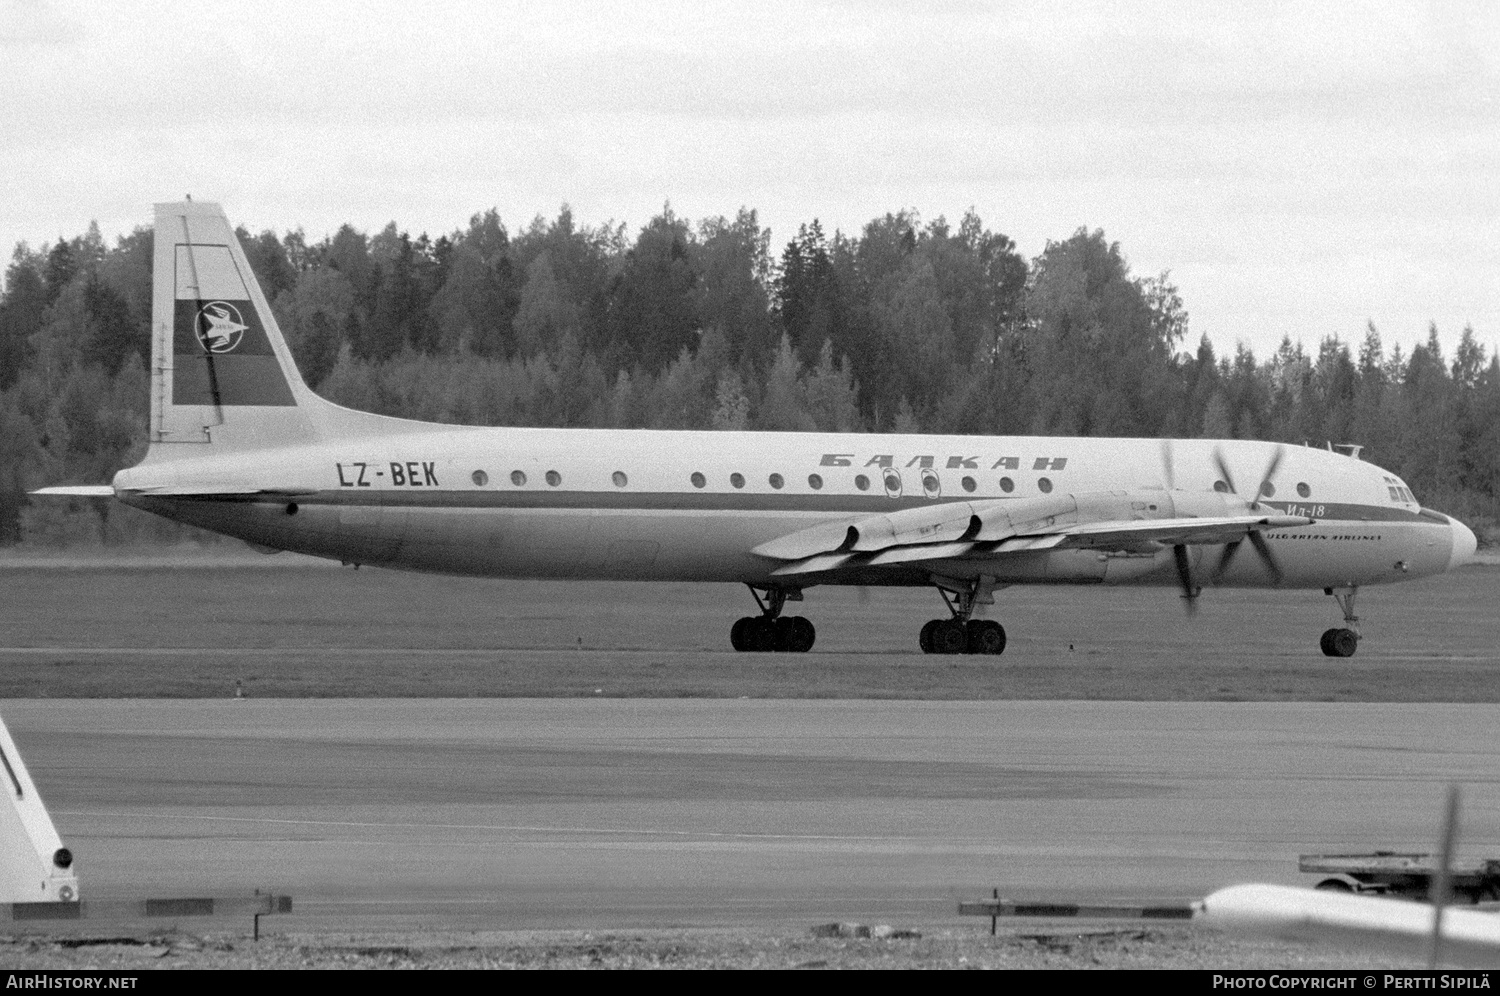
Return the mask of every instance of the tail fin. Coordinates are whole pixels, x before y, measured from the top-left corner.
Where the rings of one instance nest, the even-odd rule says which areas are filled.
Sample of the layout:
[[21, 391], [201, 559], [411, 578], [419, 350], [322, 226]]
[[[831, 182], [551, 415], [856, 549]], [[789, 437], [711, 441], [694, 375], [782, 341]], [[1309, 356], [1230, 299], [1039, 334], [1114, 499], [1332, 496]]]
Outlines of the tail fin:
[[223, 210], [218, 204], [188, 201], [156, 205], [154, 239], [151, 458], [200, 455], [198, 446], [177, 444], [211, 444], [217, 449], [251, 449], [313, 440], [317, 436], [309, 410], [321, 402], [302, 381], [275, 319]]

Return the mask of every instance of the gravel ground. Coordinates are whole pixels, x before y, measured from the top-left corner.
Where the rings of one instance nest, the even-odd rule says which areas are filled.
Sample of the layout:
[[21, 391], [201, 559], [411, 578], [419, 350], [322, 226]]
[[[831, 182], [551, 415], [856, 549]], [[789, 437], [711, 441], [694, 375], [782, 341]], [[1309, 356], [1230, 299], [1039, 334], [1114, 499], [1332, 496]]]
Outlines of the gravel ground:
[[756, 935], [717, 931], [573, 933], [558, 932], [336, 936], [276, 935], [253, 941], [244, 934], [198, 934], [180, 931], [69, 938], [0, 937], [0, 963], [8, 969], [102, 969], [117, 970], [295, 968], [508, 969], [1027, 969], [1245, 969], [1410, 968], [1419, 966], [1377, 957], [1237, 938], [1192, 925], [1061, 927], [1040, 923], [1019, 925], [992, 937], [985, 931], [941, 930], [924, 936], [892, 939]]

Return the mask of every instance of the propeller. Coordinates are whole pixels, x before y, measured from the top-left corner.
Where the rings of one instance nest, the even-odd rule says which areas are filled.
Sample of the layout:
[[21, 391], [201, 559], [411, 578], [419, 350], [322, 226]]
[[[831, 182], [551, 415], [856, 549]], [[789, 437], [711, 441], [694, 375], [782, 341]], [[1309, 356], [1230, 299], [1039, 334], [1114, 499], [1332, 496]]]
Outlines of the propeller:
[[1178, 575], [1183, 591], [1183, 598], [1187, 613], [1189, 617], [1195, 616], [1197, 609], [1197, 602], [1201, 589], [1195, 584], [1188, 552], [1185, 545], [1177, 544], [1172, 547]]
[[1455, 785], [1450, 785], [1447, 795], [1445, 816], [1440, 841], [1439, 864], [1430, 886], [1430, 901], [1434, 907], [1433, 924], [1429, 953], [1429, 967], [1435, 970], [1439, 964], [1441, 952], [1443, 911], [1452, 899], [1452, 861], [1459, 815], [1459, 788]]
[[[1177, 543], [1173, 548], [1174, 561], [1183, 593], [1184, 605], [1189, 617], [1195, 616], [1197, 609], [1197, 600], [1201, 591], [1200, 586], [1196, 584], [1187, 547]], [[1174, 457], [1171, 440], [1163, 438], [1160, 451], [1165, 490], [1171, 491], [1175, 489]]]
[[[1285, 575], [1260, 531], [1251, 530], [1246, 537], [1257, 554], [1276, 585], [1281, 585]], [[1253, 510], [1257, 508], [1283, 458], [1285, 446], [1278, 444], [1262, 475], [1253, 497], [1249, 500], [1248, 507]], [[1214, 572], [1216, 582], [1224, 577], [1244, 540], [1237, 540], [1225, 545]], [[1238, 494], [1233, 477], [1219, 447], [1215, 447], [1212, 457], [1215, 467], [1231, 494]]]

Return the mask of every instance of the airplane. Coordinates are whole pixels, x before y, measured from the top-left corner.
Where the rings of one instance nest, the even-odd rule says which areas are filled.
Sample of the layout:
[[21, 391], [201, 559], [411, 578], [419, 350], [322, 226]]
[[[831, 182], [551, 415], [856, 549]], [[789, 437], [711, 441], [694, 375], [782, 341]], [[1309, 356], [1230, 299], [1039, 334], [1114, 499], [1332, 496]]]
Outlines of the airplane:
[[1460, 792], [1456, 785], [1449, 788], [1439, 845], [1436, 872], [1430, 881], [1426, 903], [1325, 889], [1324, 885], [1313, 889], [1258, 883], [1236, 885], [1217, 890], [1195, 905], [1193, 916], [1209, 925], [1236, 932], [1298, 942], [1319, 943], [1401, 957], [1425, 958], [1431, 970], [1445, 964], [1474, 969], [1500, 969], [1500, 912], [1451, 908], [1453, 857], [1457, 835]]
[[819, 585], [931, 587], [940, 592], [949, 613], [921, 626], [917, 643], [926, 653], [1003, 653], [1008, 639], [1003, 625], [978, 615], [1006, 585], [1176, 585], [1191, 613], [1203, 587], [1321, 589], [1343, 610], [1343, 625], [1324, 631], [1319, 645], [1327, 657], [1353, 656], [1360, 638], [1354, 600], [1360, 587], [1439, 575], [1469, 561], [1477, 539], [1464, 523], [1421, 506], [1400, 477], [1346, 453], [1260, 441], [518, 428], [438, 425], [350, 410], [318, 396], [305, 384], [224, 212], [217, 204], [188, 201], [155, 205], [149, 450], [139, 465], [118, 471], [111, 486], [42, 487], [40, 495], [107, 496], [163, 517], [241, 539], [264, 552], [294, 551], [358, 565], [481, 577], [735, 582], [747, 585], [760, 610], [733, 623], [729, 641], [736, 651], [805, 652], [816, 642], [813, 623], [784, 609]]
[[1429, 959], [1433, 968], [1442, 963], [1467, 968], [1500, 968], [1500, 914], [1479, 910], [1455, 909], [1391, 898], [1328, 892], [1299, 887], [1256, 883], [1231, 886], [1215, 891], [1199, 903], [1194, 915], [1206, 924], [1243, 934], [1377, 952], [1384, 956]]

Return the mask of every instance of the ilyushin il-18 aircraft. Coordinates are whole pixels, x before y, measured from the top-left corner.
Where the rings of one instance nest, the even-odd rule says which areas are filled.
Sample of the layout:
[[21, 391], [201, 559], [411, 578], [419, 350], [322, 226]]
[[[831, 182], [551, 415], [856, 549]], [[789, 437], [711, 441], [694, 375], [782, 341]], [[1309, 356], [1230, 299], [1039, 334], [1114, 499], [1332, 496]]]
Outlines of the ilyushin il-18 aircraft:
[[1321, 589], [1338, 600], [1344, 623], [1321, 635], [1325, 655], [1350, 657], [1360, 641], [1354, 600], [1359, 587], [1436, 575], [1468, 561], [1476, 538], [1463, 523], [1421, 506], [1399, 477], [1347, 453], [1258, 441], [513, 428], [437, 425], [349, 410], [320, 398], [304, 383], [227, 218], [218, 204], [188, 201], [156, 206], [149, 450], [140, 465], [119, 471], [111, 486], [52, 486], [39, 494], [111, 496], [131, 506], [245, 541], [265, 551], [294, 551], [353, 564], [480, 577], [738, 582], [748, 586], [760, 610], [732, 624], [729, 643], [743, 651], [807, 651], [816, 639], [812, 622], [783, 610], [818, 585], [918, 586], [938, 589], [949, 615], [922, 625], [917, 642], [925, 653], [1002, 653], [1007, 635], [999, 622], [975, 616], [1003, 586], [1028, 584], [1176, 586], [1191, 611], [1203, 587]]

